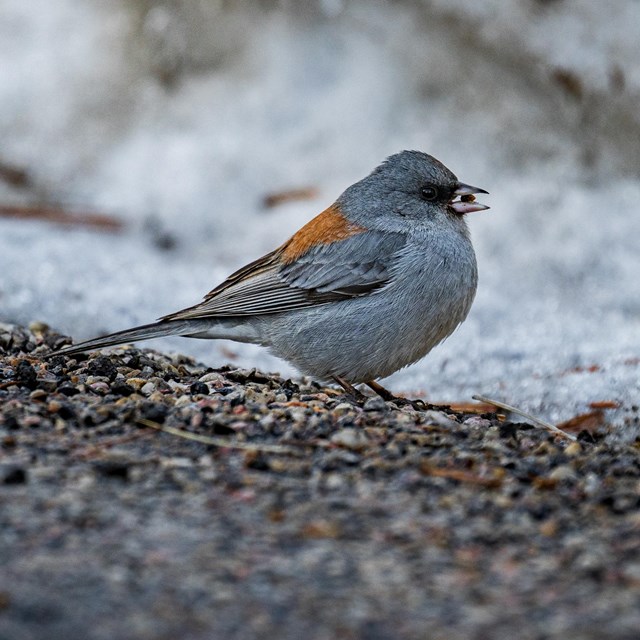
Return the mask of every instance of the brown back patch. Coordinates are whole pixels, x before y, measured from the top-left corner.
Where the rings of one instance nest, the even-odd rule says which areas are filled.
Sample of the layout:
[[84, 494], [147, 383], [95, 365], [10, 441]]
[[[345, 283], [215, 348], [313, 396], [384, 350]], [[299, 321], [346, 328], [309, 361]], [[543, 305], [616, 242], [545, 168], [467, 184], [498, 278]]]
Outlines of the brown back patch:
[[285, 264], [290, 264], [315, 246], [321, 244], [329, 244], [366, 231], [366, 229], [348, 221], [337, 204], [333, 204], [305, 225], [281, 247], [282, 251], [282, 259]]

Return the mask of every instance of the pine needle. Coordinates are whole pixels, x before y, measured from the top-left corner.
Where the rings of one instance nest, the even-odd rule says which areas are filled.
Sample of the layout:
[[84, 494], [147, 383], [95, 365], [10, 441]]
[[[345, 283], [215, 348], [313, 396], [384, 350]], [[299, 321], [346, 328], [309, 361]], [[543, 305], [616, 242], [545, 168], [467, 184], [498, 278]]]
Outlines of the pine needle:
[[554, 425], [532, 415], [522, 410], [507, 404], [479, 395], [475, 395], [471, 397], [478, 401], [487, 403], [521, 416], [529, 420], [534, 424], [563, 437], [573, 441], [577, 441], [577, 437], [560, 429]]
[[163, 425], [147, 419], [139, 418], [136, 422], [141, 425], [148, 427], [179, 437], [204, 444], [223, 448], [254, 451], [260, 451], [269, 453], [296, 455], [300, 450], [280, 445], [256, 443], [245, 443], [233, 442], [226, 438], [206, 436], [193, 433], [185, 430]]

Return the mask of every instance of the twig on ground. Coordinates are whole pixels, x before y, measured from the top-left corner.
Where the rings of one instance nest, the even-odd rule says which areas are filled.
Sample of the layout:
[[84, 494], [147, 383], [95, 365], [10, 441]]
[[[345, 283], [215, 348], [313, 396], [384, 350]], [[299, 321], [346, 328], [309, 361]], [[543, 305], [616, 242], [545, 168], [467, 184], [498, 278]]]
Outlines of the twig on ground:
[[420, 465], [420, 471], [425, 475], [442, 478], [451, 479], [460, 482], [473, 484], [490, 488], [495, 488], [501, 486], [503, 482], [503, 470], [499, 470], [495, 471], [493, 476], [488, 477], [484, 477], [466, 470], [451, 468], [444, 468], [433, 466], [425, 462]]
[[135, 421], [140, 425], [152, 428], [175, 436], [205, 444], [218, 447], [231, 449], [260, 451], [268, 453], [295, 455], [299, 453], [299, 449], [289, 447], [280, 445], [257, 443], [244, 443], [234, 442], [222, 437], [213, 437], [196, 434], [180, 429], [163, 425], [153, 421], [144, 418], [140, 418]]
[[535, 424], [558, 435], [560, 435], [572, 441], [576, 441], [577, 437], [562, 430], [552, 424], [538, 418], [522, 410], [507, 404], [479, 395], [475, 395], [471, 398], [481, 402], [485, 402], [495, 406], [526, 418]]
[[114, 437], [110, 439], [106, 439], [78, 449], [71, 452], [74, 458], [86, 460], [97, 458], [104, 454], [106, 449], [116, 446], [134, 441], [144, 437], [149, 437], [153, 435], [151, 432], [143, 432], [139, 431], [136, 433]]

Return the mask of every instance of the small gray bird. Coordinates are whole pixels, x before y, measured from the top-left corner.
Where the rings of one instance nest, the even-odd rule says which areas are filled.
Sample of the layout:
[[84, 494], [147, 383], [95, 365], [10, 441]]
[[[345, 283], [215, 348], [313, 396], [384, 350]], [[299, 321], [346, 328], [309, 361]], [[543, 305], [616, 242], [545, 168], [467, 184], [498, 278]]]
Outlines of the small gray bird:
[[196, 305], [163, 317], [159, 321], [66, 347], [52, 355], [68, 355], [112, 345], [170, 335], [214, 339], [226, 339], [263, 345], [304, 372], [321, 379], [334, 379], [349, 392], [359, 395], [352, 384], [365, 383], [387, 400], [395, 397], [375, 381], [417, 361], [453, 332], [469, 312], [477, 287], [477, 265], [464, 214], [489, 208], [475, 201], [473, 194], [489, 192], [461, 183], [451, 171], [430, 155], [416, 151], [405, 151], [391, 156], [365, 178], [346, 189], [336, 202], [309, 222], [281, 246], [232, 274]]

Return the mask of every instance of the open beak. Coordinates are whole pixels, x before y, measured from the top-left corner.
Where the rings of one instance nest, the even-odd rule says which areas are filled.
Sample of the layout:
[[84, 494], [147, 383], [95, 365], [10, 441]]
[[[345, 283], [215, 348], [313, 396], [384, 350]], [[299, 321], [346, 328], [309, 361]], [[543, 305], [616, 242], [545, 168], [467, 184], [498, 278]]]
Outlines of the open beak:
[[481, 193], [488, 194], [487, 190], [461, 183], [459, 183], [448, 205], [458, 214], [462, 215], [467, 213], [489, 209], [489, 206], [478, 203], [475, 199], [474, 194]]

